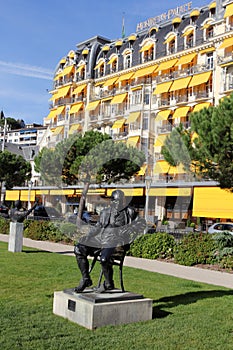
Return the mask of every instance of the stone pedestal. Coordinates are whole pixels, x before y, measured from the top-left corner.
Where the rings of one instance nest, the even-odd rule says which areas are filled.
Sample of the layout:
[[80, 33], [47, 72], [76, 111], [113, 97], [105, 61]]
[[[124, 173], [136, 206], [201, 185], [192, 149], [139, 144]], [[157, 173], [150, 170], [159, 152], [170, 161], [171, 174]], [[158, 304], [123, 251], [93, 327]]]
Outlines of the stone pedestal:
[[148, 299], [140, 295], [128, 292], [123, 293], [118, 289], [100, 294], [98, 294], [90, 290], [85, 291], [79, 294], [75, 293], [73, 289], [66, 289], [68, 290], [54, 292], [53, 313], [68, 319], [82, 326], [92, 330], [107, 325], [116, 325], [151, 320], [152, 318], [152, 299]]
[[10, 222], [10, 231], [9, 236], [8, 251], [13, 252], [20, 252], [22, 251], [23, 241], [23, 223], [14, 222]]

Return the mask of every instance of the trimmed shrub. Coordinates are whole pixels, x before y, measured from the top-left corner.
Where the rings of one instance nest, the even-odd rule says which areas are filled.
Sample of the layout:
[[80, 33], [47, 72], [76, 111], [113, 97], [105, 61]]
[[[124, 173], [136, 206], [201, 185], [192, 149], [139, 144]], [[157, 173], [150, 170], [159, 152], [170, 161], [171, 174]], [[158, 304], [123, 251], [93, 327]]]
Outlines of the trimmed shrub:
[[63, 236], [59, 228], [53, 223], [49, 221], [37, 220], [25, 220], [24, 225], [24, 236], [35, 240], [41, 240], [43, 241], [48, 240], [56, 242], [62, 241], [63, 237]]
[[173, 251], [176, 243], [175, 242], [174, 237], [166, 233], [159, 233], [155, 234], [147, 234], [143, 236], [142, 236], [138, 239], [131, 245], [130, 252], [132, 256], [153, 259], [161, 258], [163, 259], [168, 258], [172, 258], [173, 256]]
[[213, 264], [215, 261], [215, 253], [217, 246], [214, 240], [212, 235], [208, 234], [200, 233], [191, 233], [184, 237], [181, 241], [177, 246], [174, 256], [175, 262], [182, 265], [191, 266], [198, 264]]
[[9, 234], [10, 226], [10, 220], [0, 217], [0, 233], [3, 234]]

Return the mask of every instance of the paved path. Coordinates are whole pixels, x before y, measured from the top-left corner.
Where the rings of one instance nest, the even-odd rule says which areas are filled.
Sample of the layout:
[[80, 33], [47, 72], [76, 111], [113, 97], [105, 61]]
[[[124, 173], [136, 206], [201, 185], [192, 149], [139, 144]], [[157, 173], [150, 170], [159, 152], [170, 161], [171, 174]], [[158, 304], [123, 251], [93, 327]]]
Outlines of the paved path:
[[[142, 269], [153, 272], [157, 272], [163, 274], [204, 283], [220, 286], [233, 289], [233, 274], [223, 272], [204, 269], [199, 268], [195, 267], [190, 267], [179, 265], [173, 263], [163, 262], [155, 260], [146, 259], [131, 257], [126, 256], [125, 261], [125, 266]], [[63, 244], [44, 241], [35, 241], [28, 238], [23, 238], [23, 246], [28, 247], [35, 248], [41, 250], [73, 256], [73, 246]], [[0, 234], [0, 241], [8, 242], [8, 235]]]

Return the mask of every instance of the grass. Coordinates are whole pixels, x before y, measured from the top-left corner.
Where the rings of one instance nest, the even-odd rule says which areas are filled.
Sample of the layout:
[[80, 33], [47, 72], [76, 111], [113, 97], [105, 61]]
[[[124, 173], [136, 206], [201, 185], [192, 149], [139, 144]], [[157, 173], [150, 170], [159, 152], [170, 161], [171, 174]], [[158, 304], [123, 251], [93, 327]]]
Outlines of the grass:
[[[190, 281], [131, 268], [124, 266], [124, 279], [127, 290], [137, 293], [141, 293], [146, 297], [153, 298], [153, 319], [150, 321], [117, 326], [108, 326], [91, 331], [53, 314], [52, 309], [54, 291], [72, 288], [78, 283], [80, 276], [74, 257], [39, 251], [24, 247], [23, 253], [15, 253], [7, 252], [7, 243], [0, 243], [0, 349], [5, 350], [27, 349], [44, 350], [65, 350], [70, 349], [87, 350], [91, 349], [100, 350], [144, 349], [173, 350], [179, 349], [186, 350], [192, 350], [232, 349], [233, 339], [233, 290]], [[99, 269], [95, 268], [92, 277], [97, 283]], [[118, 274], [115, 279], [118, 284]]]

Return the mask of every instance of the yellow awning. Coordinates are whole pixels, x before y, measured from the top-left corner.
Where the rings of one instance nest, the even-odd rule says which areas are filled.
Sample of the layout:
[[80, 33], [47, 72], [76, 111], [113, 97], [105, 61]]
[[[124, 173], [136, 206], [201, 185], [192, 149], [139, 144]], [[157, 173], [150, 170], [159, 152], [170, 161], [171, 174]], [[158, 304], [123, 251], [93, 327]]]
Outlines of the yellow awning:
[[140, 137], [138, 136], [131, 136], [133, 137], [129, 137], [127, 140], [127, 144], [126, 142], [127, 146], [131, 146], [135, 147], [136, 146], [138, 142]]
[[185, 171], [182, 164], [179, 165], [175, 167], [172, 166], [164, 160], [160, 160], [162, 161], [157, 161], [155, 166], [154, 169], [154, 173], [164, 174], [171, 174], [175, 175], [177, 174], [181, 174], [185, 173]]
[[146, 172], [147, 166], [148, 165], [143, 165], [140, 169], [136, 174], [136, 175], [140, 176], [144, 176]]
[[233, 37], [229, 38], [224, 39], [223, 43], [219, 46], [219, 49], [227, 48], [228, 47], [233, 46]]
[[133, 34], [128, 37], [128, 41], [135, 41], [136, 39], [136, 35]]
[[75, 53], [72, 49], [68, 54], [69, 59], [70, 58], [74, 58], [75, 54]]
[[200, 15], [200, 11], [198, 10], [194, 10], [190, 13], [190, 17], [196, 17]]
[[190, 63], [197, 55], [196, 53], [191, 53], [193, 54], [189, 54], [181, 57], [175, 65], [176, 66]]
[[60, 88], [56, 94], [54, 94], [52, 98], [53, 100], [66, 96], [70, 90], [70, 86], [66, 86], [61, 88]]
[[182, 19], [180, 17], [176, 17], [172, 20], [172, 24], [174, 24], [181, 23]]
[[209, 80], [212, 73], [213, 72], [207, 72], [199, 74], [193, 76], [189, 85], [189, 87], [191, 87], [195, 86], [200, 85], [207, 82]]
[[123, 103], [123, 102], [126, 98], [127, 97], [127, 93], [122, 93], [124, 94], [121, 94], [114, 96], [110, 103], [111, 104], [118, 104]]
[[115, 56], [113, 56], [109, 61], [107, 64], [109, 65], [113, 63], [113, 62], [117, 60], [117, 57]]
[[122, 40], [118, 40], [115, 42], [115, 46], [122, 46], [123, 43]]
[[63, 77], [63, 73], [61, 72], [59, 73], [55, 76], [54, 81], [58, 80]]
[[190, 107], [188, 106], [182, 106], [184, 107], [180, 107], [176, 109], [174, 113], [172, 118], [174, 119], [177, 118], [185, 117], [188, 113], [190, 109]]
[[193, 34], [194, 29], [188, 29], [182, 34], [183, 38], [185, 36], [189, 36], [192, 32]]
[[60, 115], [64, 113], [63, 112], [65, 111], [65, 106], [59, 106], [56, 111], [56, 115]]
[[224, 18], [229, 17], [233, 15], [233, 3], [230, 4], [226, 6], [226, 10], [224, 16]]
[[172, 41], [176, 38], [176, 35], [172, 34], [173, 35], [169, 35], [168, 38], [162, 43], [165, 44], [170, 43]]
[[[143, 189], [142, 187], [140, 188], [117, 188], [117, 189], [119, 189], [125, 193], [123, 194], [127, 197], [128, 195], [129, 197], [140, 196], [140, 197], [143, 196]], [[107, 195], [109, 198], [114, 190], [115, 192], [116, 188], [115, 188], [113, 189], [108, 188], [107, 191]]]
[[79, 112], [83, 105], [83, 102], [78, 102], [80, 103], [77, 103], [71, 106], [70, 110], [70, 114], [73, 114]]
[[209, 8], [210, 9], [215, 9], [216, 7], [216, 1], [212, 1], [214, 2], [210, 3]]
[[201, 29], [207, 29], [211, 26], [213, 25], [213, 19], [208, 20], [204, 25], [203, 25]]
[[195, 105], [192, 112], [197, 112], [204, 108], [208, 108], [209, 107], [211, 103], [209, 102], [206, 102], [202, 103]]
[[91, 111], [96, 109], [99, 105], [100, 104], [100, 100], [95, 101], [89, 102], [89, 103], [86, 108], [86, 110], [87, 110]]
[[64, 56], [59, 62], [59, 64], [64, 64], [66, 62], [66, 58]]
[[139, 86], [132, 87], [131, 90], [132, 91], [142, 90], [142, 85], [137, 85]]
[[84, 84], [80, 85], [74, 89], [73, 94], [79, 94], [80, 93], [86, 88], [87, 84]]
[[159, 147], [163, 145], [168, 135], [169, 134], [161, 134], [163, 135], [159, 135], [156, 139], [155, 144], [154, 142], [154, 147]]
[[149, 43], [145, 45], [140, 49], [140, 52], [144, 52], [150, 50], [154, 45], [154, 43]]
[[171, 197], [191, 196], [192, 192], [191, 193], [191, 188], [182, 188], [184, 187], [170, 188], [165, 187], [163, 188], [150, 188], [149, 195], [150, 196], [154, 196], [169, 197], [173, 196]]
[[172, 82], [166, 82], [164, 83], [158, 84], [155, 89], [153, 93], [153, 95], [158, 94], [164, 93], [169, 91], [170, 88], [172, 84]]
[[53, 136], [56, 135], [60, 134], [63, 130], [64, 128], [64, 126], [60, 126], [56, 127], [56, 128], [52, 130], [53, 134]]
[[154, 65], [152, 66], [140, 69], [134, 73], [133, 78], [136, 78], [149, 75], [153, 73], [156, 69], [158, 66], [159, 65]]
[[104, 45], [102, 49], [103, 52], [109, 51], [110, 49], [109, 45]]
[[104, 62], [102, 59], [94, 68], [94, 70], [96, 70], [100, 68], [100, 66], [104, 64]]
[[20, 199], [20, 191], [18, 190], [6, 190], [6, 195], [5, 200], [8, 201], [12, 201]]
[[233, 193], [219, 188], [220, 187], [197, 187], [194, 188], [193, 205], [193, 211], [192, 215], [197, 217], [218, 218], [233, 219]]
[[212, 47], [204, 49], [199, 52], [201, 55], [204, 54], [209, 53], [215, 51], [215, 47]]
[[156, 68], [156, 72], [169, 69], [173, 67], [176, 63], [179, 60], [177, 59], [173, 59], [165, 62], [160, 63], [157, 69]]
[[124, 119], [120, 119], [114, 122], [113, 126], [112, 124], [112, 129], [114, 129], [121, 128], [125, 122], [126, 119], [122, 118]]
[[82, 55], [88, 55], [89, 51], [88, 49], [83, 49], [82, 51]]
[[142, 112], [139, 111], [135, 112], [131, 112], [128, 118], [127, 119], [127, 123], [132, 123], [136, 121], [139, 117], [141, 113]]
[[128, 80], [132, 77], [134, 73], [130, 72], [132, 73], [127, 73], [123, 75], [118, 78], [117, 82], [122, 82], [120, 81]]
[[30, 200], [31, 201], [35, 201], [35, 195], [36, 191], [34, 190], [21, 190], [20, 193], [20, 200], [22, 201], [26, 201]]
[[69, 135], [74, 133], [76, 131], [80, 129], [81, 125], [79, 124], [74, 124], [73, 126], [72, 124], [69, 130]]
[[159, 121], [167, 120], [167, 119], [171, 113], [173, 111], [169, 110], [163, 110], [159, 112], [158, 113], [155, 120], [156, 122]]
[[53, 110], [52, 109], [46, 118], [46, 120], [48, 120], [53, 119], [56, 115], [56, 113], [57, 109]]
[[77, 69], [76, 72], [77, 73], [79, 73], [85, 66], [85, 64], [80, 65]]
[[104, 86], [110, 86], [114, 84], [116, 82], [117, 78], [118, 77], [113, 77], [115, 78], [111, 78], [105, 81], [103, 85]]
[[191, 77], [184, 77], [186, 78], [182, 78], [174, 81], [169, 91], [174, 91], [187, 88], [188, 85], [191, 79]]
[[64, 76], [70, 74], [73, 70], [74, 72], [74, 65], [70, 65], [72, 66], [65, 67], [62, 73]]

